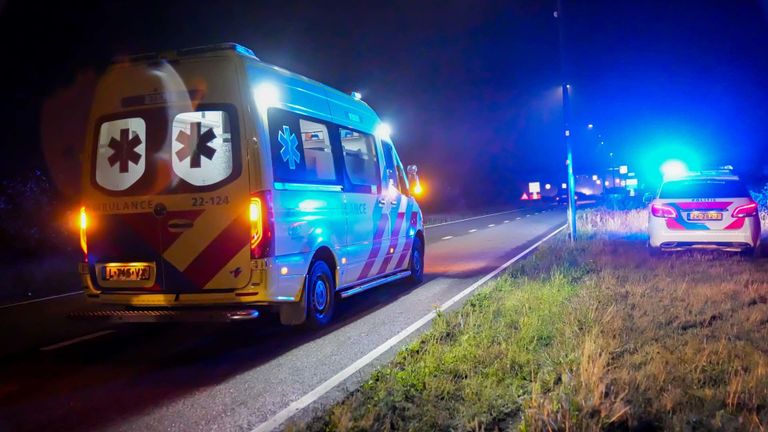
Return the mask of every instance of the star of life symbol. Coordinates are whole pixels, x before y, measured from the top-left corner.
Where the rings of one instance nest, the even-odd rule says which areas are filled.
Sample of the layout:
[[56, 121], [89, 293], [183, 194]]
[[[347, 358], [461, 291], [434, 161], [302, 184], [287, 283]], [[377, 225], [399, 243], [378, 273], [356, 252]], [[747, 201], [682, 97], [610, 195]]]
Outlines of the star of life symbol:
[[190, 168], [201, 168], [202, 156], [209, 160], [212, 160], [217, 150], [209, 144], [217, 137], [211, 128], [200, 134], [201, 122], [192, 122], [190, 125], [190, 133], [180, 129], [175, 140], [183, 146], [175, 153], [181, 163], [188, 158], [190, 159]]
[[278, 140], [282, 145], [282, 149], [279, 151], [284, 162], [288, 162], [291, 170], [296, 169], [296, 164], [300, 162], [300, 154], [297, 149], [298, 141], [295, 134], [291, 132], [288, 126], [284, 125], [282, 131], [279, 131]]
[[111, 168], [118, 164], [118, 169], [120, 173], [127, 173], [129, 170], [129, 161], [137, 166], [141, 159], [142, 155], [136, 151], [137, 147], [143, 143], [138, 134], [134, 134], [133, 137], [129, 138], [130, 129], [123, 127], [120, 131], [120, 136], [119, 140], [112, 136], [107, 146], [114, 152], [106, 159]]

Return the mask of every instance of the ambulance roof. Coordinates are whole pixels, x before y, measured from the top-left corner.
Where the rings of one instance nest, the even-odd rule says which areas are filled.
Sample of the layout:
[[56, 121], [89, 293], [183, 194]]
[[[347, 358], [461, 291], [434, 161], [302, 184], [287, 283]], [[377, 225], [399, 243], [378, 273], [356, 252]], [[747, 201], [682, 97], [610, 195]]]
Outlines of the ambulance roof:
[[187, 58], [227, 56], [237, 56], [244, 59], [250, 84], [254, 88], [262, 82], [270, 82], [285, 91], [278, 106], [354, 128], [366, 132], [373, 133], [380, 122], [378, 115], [364, 101], [307, 77], [262, 61], [248, 48], [236, 43], [223, 43], [176, 50], [117, 57], [114, 62], [118, 65], [142, 63], [164, 60], [172, 61]]

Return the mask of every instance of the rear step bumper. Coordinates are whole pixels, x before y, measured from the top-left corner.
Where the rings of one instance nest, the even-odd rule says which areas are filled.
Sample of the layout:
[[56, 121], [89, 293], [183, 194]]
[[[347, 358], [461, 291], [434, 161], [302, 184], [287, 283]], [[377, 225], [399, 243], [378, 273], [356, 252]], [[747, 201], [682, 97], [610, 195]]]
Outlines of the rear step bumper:
[[189, 310], [178, 309], [170, 310], [142, 310], [105, 310], [74, 312], [67, 315], [69, 319], [99, 321], [111, 323], [134, 323], [157, 322], [230, 322], [251, 320], [259, 317], [259, 311], [254, 309], [214, 310], [193, 309]]

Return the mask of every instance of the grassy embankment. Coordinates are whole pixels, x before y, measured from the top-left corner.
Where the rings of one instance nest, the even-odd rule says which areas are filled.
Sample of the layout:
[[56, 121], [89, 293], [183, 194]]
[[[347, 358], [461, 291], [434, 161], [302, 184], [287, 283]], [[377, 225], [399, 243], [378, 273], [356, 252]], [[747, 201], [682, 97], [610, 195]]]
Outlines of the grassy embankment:
[[643, 211], [629, 212], [590, 212], [581, 217], [580, 225], [587, 238], [574, 247], [561, 240], [553, 241], [478, 292], [459, 310], [438, 316], [430, 330], [400, 352], [392, 362], [379, 370], [359, 389], [306, 425], [293, 425], [288, 429], [333, 430], [621, 430], [625, 429], [658, 430], [763, 430], [768, 423], [768, 262], [718, 254], [688, 254], [652, 259], [646, 254], [642, 232], [646, 217]]

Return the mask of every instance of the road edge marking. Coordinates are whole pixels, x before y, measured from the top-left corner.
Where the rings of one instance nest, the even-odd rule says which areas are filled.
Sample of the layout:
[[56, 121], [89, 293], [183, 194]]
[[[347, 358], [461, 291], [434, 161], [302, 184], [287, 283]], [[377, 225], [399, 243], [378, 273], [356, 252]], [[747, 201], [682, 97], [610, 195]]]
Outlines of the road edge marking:
[[83, 294], [82, 290], [75, 291], [67, 293], [35, 299], [15, 303], [0, 305], [0, 309], [8, 308], [38, 302], [69, 296], [77, 294]]
[[97, 332], [78, 337], [54, 344], [43, 347], [38, 350], [43, 351], [49, 351], [53, 350], [67, 346], [72, 345], [79, 342], [96, 338], [107, 334], [114, 333], [116, 330], [104, 330]]
[[513, 209], [500, 212], [482, 215], [470, 217], [468, 218], [451, 221], [436, 224], [424, 225], [425, 228], [430, 228], [440, 226], [472, 220], [487, 217], [508, 213], [518, 212], [526, 210], [528, 208], [521, 208], [517, 209]]
[[468, 295], [507, 268], [524, 257], [543, 243], [564, 230], [568, 225], [563, 225], [480, 279], [454, 296], [432, 311], [374, 349], [303, 396], [279, 412], [256, 427], [250, 432], [268, 432], [276, 429], [298, 412], [309, 405], [368, 364], [436, 317], [437, 313], [444, 311], [460, 300]]

